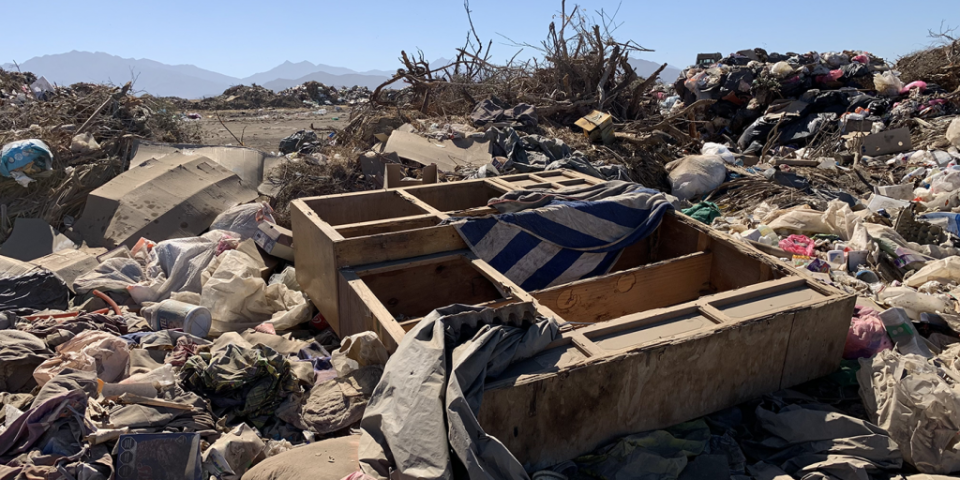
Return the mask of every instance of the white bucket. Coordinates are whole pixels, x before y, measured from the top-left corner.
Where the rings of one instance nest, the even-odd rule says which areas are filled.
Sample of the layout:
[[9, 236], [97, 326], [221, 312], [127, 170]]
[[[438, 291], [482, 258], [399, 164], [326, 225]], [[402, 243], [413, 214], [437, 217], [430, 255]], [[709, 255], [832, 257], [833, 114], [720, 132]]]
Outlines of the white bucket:
[[168, 329], [181, 329], [185, 332], [204, 339], [209, 333], [212, 322], [211, 314], [207, 308], [173, 300], [165, 300], [158, 305], [150, 321], [150, 326], [156, 331]]

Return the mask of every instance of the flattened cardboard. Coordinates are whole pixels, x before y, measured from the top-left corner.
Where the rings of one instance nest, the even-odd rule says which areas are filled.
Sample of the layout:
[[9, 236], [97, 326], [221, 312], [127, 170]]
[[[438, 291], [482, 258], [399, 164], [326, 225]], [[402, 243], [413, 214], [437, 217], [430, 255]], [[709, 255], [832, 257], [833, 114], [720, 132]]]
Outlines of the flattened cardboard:
[[99, 262], [96, 255], [76, 249], [65, 249], [35, 260], [31, 263], [52, 271], [63, 280], [72, 292], [75, 279], [98, 266]]
[[445, 140], [428, 139], [400, 128], [392, 132], [384, 148], [385, 153], [394, 152], [400, 157], [424, 165], [436, 164], [442, 172], [454, 172], [457, 167], [470, 166], [483, 166], [492, 160], [490, 140], [459, 139]]
[[90, 246], [113, 248], [120, 245], [131, 247], [142, 237], [158, 242], [166, 239], [196, 236], [208, 228], [218, 214], [233, 206], [254, 200], [258, 194], [252, 186], [243, 185], [236, 174], [210, 159], [202, 156], [189, 156], [176, 153], [147, 161], [134, 167], [92, 192], [89, 196], [83, 213], [74, 228]]
[[286, 157], [273, 155], [251, 148], [235, 146], [220, 146], [193, 144], [172, 144], [141, 141], [135, 141], [131, 147], [130, 166], [138, 165], [152, 158], [157, 159], [170, 154], [179, 153], [186, 155], [196, 155], [206, 157], [225, 167], [237, 175], [244, 186], [256, 188], [261, 185], [269, 172], [283, 162], [287, 161]]
[[863, 137], [861, 151], [863, 155], [874, 156], [904, 152], [912, 149], [911, 135], [909, 129], [905, 127], [881, 132]]

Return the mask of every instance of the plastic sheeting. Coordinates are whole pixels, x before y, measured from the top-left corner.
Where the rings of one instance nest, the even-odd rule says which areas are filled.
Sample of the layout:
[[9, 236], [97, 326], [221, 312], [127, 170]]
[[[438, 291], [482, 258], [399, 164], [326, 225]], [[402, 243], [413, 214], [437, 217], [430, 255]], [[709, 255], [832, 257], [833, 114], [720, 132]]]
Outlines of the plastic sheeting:
[[240, 331], [257, 326], [265, 321], [272, 323], [276, 330], [284, 330], [309, 320], [312, 309], [303, 293], [290, 290], [283, 284], [276, 284], [268, 286], [261, 276], [259, 263], [243, 252], [236, 250], [231, 250], [223, 253], [210, 264], [204, 277], [208, 276], [201, 290], [201, 305], [209, 310], [213, 319], [211, 333], [215, 334], [233, 331]]
[[273, 214], [273, 210], [266, 202], [260, 202], [235, 206], [228, 209], [216, 217], [209, 230], [221, 230], [235, 233], [240, 236], [241, 240], [251, 239], [258, 232], [260, 223], [265, 222], [276, 223]]
[[860, 394], [870, 420], [886, 430], [902, 451], [904, 459], [922, 473], [960, 473], [960, 446], [956, 443], [957, 433], [960, 429], [960, 361], [960, 345], [953, 345], [931, 360], [915, 355], [901, 355], [891, 350], [882, 351], [874, 357], [860, 360], [861, 370], [856, 374], [860, 385]]
[[360, 464], [364, 473], [381, 479], [394, 478], [389, 472], [414, 478], [452, 479], [454, 475], [451, 455], [455, 455], [466, 470], [465, 478], [524, 479], [529, 478], [521, 465], [502, 443], [483, 432], [476, 417], [482, 399], [485, 377], [498, 375], [513, 362], [531, 357], [545, 348], [558, 334], [559, 328], [555, 320], [538, 317], [532, 304], [522, 303], [496, 309], [489, 309], [456, 305], [434, 310], [405, 335], [398, 348], [387, 364], [361, 422]]

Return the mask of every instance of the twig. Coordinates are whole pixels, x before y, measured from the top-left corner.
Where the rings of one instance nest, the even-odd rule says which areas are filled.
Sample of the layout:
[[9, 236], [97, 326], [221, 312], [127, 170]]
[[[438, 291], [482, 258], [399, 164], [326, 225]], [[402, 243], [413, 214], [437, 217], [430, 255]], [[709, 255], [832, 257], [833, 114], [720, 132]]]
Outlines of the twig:
[[241, 139], [239, 138], [226, 126], [219, 113], [215, 114], [219, 122], [228, 132], [241, 146], [245, 146]]

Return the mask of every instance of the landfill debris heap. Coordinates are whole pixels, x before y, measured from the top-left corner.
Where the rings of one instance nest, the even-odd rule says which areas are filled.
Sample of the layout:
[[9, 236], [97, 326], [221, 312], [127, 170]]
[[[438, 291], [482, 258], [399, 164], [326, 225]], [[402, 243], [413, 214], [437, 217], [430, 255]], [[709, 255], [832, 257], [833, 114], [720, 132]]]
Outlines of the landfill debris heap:
[[[240, 184], [231, 170], [208, 158], [181, 153], [130, 166], [124, 151], [132, 137], [182, 144], [201, 140], [165, 100], [130, 95], [131, 86], [75, 85], [57, 88], [29, 73], [0, 72], [0, 207], [0, 478], [133, 479], [168, 471], [189, 479], [376, 478], [416, 456], [417, 446], [437, 438], [417, 439], [407, 451], [381, 452], [379, 415], [407, 407], [397, 375], [406, 374], [372, 331], [340, 339], [299, 286], [295, 253], [311, 255], [309, 247], [292, 247], [288, 204], [298, 198], [356, 191], [568, 168], [606, 180], [633, 182], [670, 194], [675, 209], [809, 276], [856, 296], [840, 372], [669, 428], [628, 435], [542, 472], [513, 472], [515, 477], [553, 478], [930, 479], [960, 471], [960, 84], [954, 44], [904, 57], [895, 66], [864, 51], [783, 54], [747, 49], [689, 69], [668, 85], [639, 77], [626, 60], [640, 46], [602, 38], [599, 27], [576, 23], [564, 13], [561, 28], [552, 25], [543, 63], [496, 65], [469, 43], [449, 65], [434, 67], [403, 52], [398, 75], [371, 93], [362, 88], [338, 89], [311, 82], [277, 93], [258, 86], [237, 86], [198, 104], [207, 109], [299, 108], [305, 105], [356, 105], [349, 127], [322, 137], [311, 130], [294, 133], [276, 167], [263, 175], [270, 194]], [[72, 227], [87, 205], [104, 206], [104, 190], [88, 203], [91, 192], [115, 179], [110, 189], [156, 165], [209, 182], [187, 200], [223, 199], [228, 188], [245, 202], [216, 211], [184, 208], [170, 229], [142, 239], [131, 226], [118, 244], [97, 248]], [[482, 447], [459, 438], [440, 438], [442, 452], [511, 455], [491, 436]], [[134, 222], [124, 216], [149, 209], [158, 198], [110, 214], [102, 237]], [[430, 465], [437, 478], [464, 478], [468, 460], [445, 458]], [[478, 407], [482, 389], [442, 396], [463, 400], [460, 413]]]
[[228, 88], [219, 96], [206, 98], [196, 102], [180, 101], [183, 108], [192, 108], [200, 110], [255, 109], [264, 108], [306, 108], [328, 105], [355, 105], [367, 102], [371, 94], [369, 88], [357, 86], [337, 88], [313, 81], [308, 82], [277, 92], [258, 85], [239, 85]]

